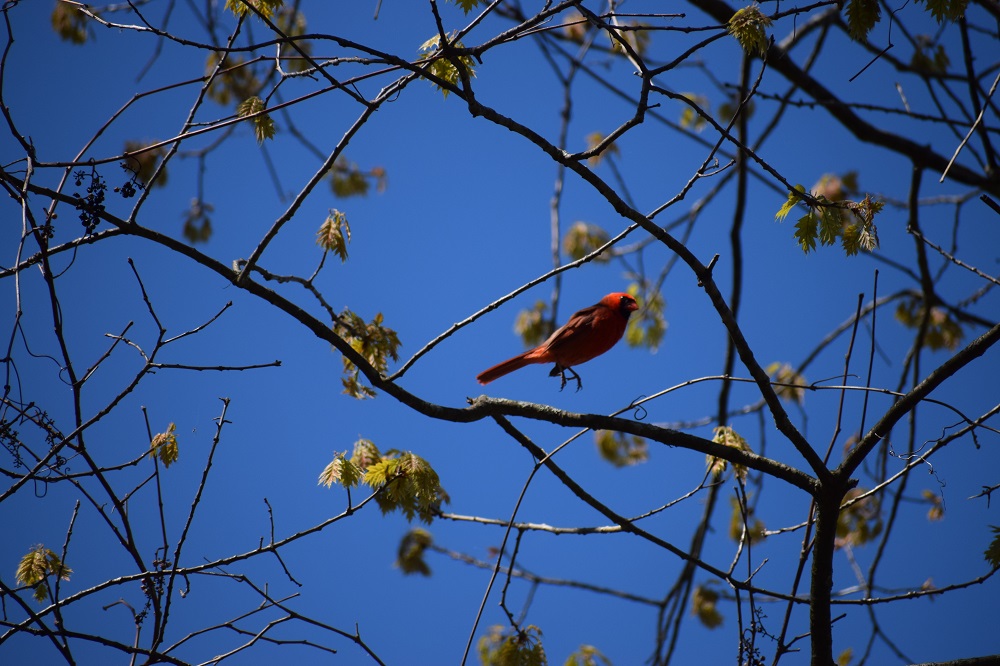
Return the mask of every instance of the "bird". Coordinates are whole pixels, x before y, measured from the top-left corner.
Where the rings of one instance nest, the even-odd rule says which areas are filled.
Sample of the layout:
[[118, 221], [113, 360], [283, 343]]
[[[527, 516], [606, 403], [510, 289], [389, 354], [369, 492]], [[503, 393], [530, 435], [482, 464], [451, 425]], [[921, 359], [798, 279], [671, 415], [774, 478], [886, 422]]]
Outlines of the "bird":
[[480, 373], [476, 378], [479, 383], [485, 385], [507, 374], [530, 364], [555, 363], [549, 375], [561, 377], [560, 391], [567, 383], [566, 372], [577, 382], [577, 392], [582, 388], [582, 380], [573, 367], [590, 360], [610, 350], [624, 334], [631, 313], [639, 308], [636, 300], [632, 295], [622, 292], [614, 292], [605, 296], [596, 304], [580, 310], [573, 314], [565, 324], [559, 328], [540, 345], [502, 362]]

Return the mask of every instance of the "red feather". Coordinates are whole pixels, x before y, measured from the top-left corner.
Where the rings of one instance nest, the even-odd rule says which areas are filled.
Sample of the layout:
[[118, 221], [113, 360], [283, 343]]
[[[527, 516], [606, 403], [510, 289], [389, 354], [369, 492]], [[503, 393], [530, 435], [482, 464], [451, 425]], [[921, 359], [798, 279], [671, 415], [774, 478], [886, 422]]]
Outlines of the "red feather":
[[558, 329], [545, 341], [536, 347], [487, 369], [477, 376], [479, 383], [485, 385], [500, 377], [530, 364], [541, 363], [554, 363], [555, 367], [551, 374], [562, 374], [564, 385], [566, 369], [576, 375], [579, 387], [580, 380], [572, 368], [596, 357], [611, 349], [624, 334], [630, 314], [638, 308], [636, 300], [627, 293], [617, 292], [606, 295], [599, 303], [574, 313], [564, 325]]

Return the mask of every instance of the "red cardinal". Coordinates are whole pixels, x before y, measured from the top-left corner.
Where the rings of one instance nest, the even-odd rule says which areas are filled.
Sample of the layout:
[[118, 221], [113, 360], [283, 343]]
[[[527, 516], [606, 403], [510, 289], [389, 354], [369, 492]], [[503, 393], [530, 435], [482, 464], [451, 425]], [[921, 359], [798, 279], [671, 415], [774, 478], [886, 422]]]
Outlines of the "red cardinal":
[[519, 355], [498, 364], [477, 375], [478, 383], [485, 385], [500, 377], [530, 364], [555, 362], [555, 366], [549, 376], [559, 375], [562, 380], [560, 391], [566, 384], [566, 370], [578, 383], [577, 391], [582, 387], [582, 381], [573, 368], [610, 350], [623, 335], [631, 312], [638, 309], [637, 300], [627, 293], [616, 292], [607, 295], [598, 303], [574, 313], [565, 324], [557, 330], [542, 344]]

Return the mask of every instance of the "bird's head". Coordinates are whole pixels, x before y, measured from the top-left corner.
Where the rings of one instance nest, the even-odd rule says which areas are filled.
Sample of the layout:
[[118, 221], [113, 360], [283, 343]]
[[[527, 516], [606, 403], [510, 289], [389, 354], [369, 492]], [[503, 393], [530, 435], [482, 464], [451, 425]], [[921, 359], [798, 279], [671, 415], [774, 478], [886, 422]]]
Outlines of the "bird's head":
[[638, 304], [635, 298], [629, 294], [624, 292], [616, 292], [607, 295], [601, 301], [602, 304], [620, 313], [627, 319], [631, 313], [639, 308]]

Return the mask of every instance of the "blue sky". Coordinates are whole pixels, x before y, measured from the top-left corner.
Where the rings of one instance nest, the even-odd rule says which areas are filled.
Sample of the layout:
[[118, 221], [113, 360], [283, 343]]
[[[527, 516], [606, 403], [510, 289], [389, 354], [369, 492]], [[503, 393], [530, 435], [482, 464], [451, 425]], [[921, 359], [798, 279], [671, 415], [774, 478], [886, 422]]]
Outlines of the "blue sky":
[[[169, 536], [175, 540], [187, 514], [222, 409], [221, 396], [231, 400], [209, 482], [186, 548], [187, 565], [253, 549], [270, 531], [266, 497], [279, 538], [313, 526], [345, 509], [345, 493], [315, 485], [317, 476], [336, 451], [349, 450], [359, 437], [420, 454], [438, 470], [455, 514], [507, 519], [531, 470], [532, 458], [490, 422], [458, 425], [423, 418], [386, 396], [360, 403], [340, 394], [340, 357], [289, 319], [194, 263], [137, 239], [118, 238], [82, 249], [57, 284], [77, 365], [88, 367], [130, 321], [129, 338], [148, 351], [157, 334], [126, 258], [132, 258], [168, 337], [201, 326], [232, 300], [233, 306], [203, 332], [166, 346], [161, 362], [237, 366], [281, 360], [281, 367], [234, 373], [160, 371], [146, 380], [88, 434], [89, 447], [111, 462], [135, 458], [148, 446], [142, 406], [155, 433], [176, 422], [182, 457], [163, 477]], [[369, 319], [380, 311], [403, 341], [401, 362], [454, 323], [551, 269], [549, 215], [557, 166], [532, 144], [482, 119], [471, 118], [461, 102], [418, 80], [372, 118], [345, 154], [364, 168], [385, 167], [388, 189], [362, 198], [338, 199], [321, 184], [262, 257], [267, 270], [309, 275], [321, 258], [314, 236], [330, 207], [347, 212], [353, 232], [348, 263], [329, 260], [317, 283], [335, 309], [349, 307]], [[281, 556], [302, 587], [290, 582], [277, 561], [265, 556], [227, 569], [251, 575], [302, 613], [360, 635], [387, 664], [458, 663], [487, 585], [488, 572], [429, 553], [433, 577], [403, 576], [392, 564], [407, 521], [370, 508], [289, 547]], [[521, 295], [440, 343], [400, 380], [402, 387], [429, 400], [456, 407], [482, 392], [583, 412], [609, 413], [671, 386], [721, 372], [725, 331], [692, 273], [677, 265], [663, 283], [669, 329], [657, 353], [621, 346], [582, 368], [584, 391], [562, 391], [539, 365], [482, 388], [475, 374], [522, 349], [511, 327], [518, 311], [551, 296], [551, 281]], [[61, 43], [49, 28], [50, 3], [23, 2], [8, 12], [15, 34], [3, 90], [19, 130], [31, 137], [43, 162], [67, 161], [133, 94], [201, 76], [205, 55], [168, 44], [141, 80], [156, 41], [149, 35], [100, 27], [84, 48]], [[805, 256], [792, 238], [793, 222], [773, 220], [785, 193], [752, 178], [743, 237], [746, 267], [740, 323], [759, 361], [800, 363], [822, 337], [853, 315], [860, 292], [870, 301], [877, 268], [879, 296], [916, 286], [894, 267], [827, 247]], [[996, 482], [997, 436], [984, 432], [978, 451], [966, 437], [911, 476], [909, 498], [925, 488], [945, 496], [946, 520], [928, 523], [925, 504], [907, 502], [876, 582], [888, 590], [957, 583], [987, 572], [982, 556], [997, 509], [967, 498]], [[277, 189], [247, 126], [207, 161], [206, 198], [214, 207], [212, 240], [199, 248], [225, 264], [246, 257], [320, 162], [294, 140], [280, 117], [278, 136], [266, 146], [281, 181]], [[677, 559], [631, 537], [527, 533], [517, 563], [538, 575], [579, 580], [656, 598], [664, 594], [682, 566]], [[762, 147], [760, 156], [792, 181], [810, 186], [825, 174], [859, 170], [861, 187], [891, 201], [906, 201], [910, 165], [853, 139], [817, 109], [789, 110], [785, 127]], [[551, 663], [560, 663], [581, 644], [594, 644], [618, 666], [646, 660], [655, 634], [655, 612], [637, 604], [545, 585], [534, 594], [526, 622], [540, 625]], [[993, 629], [994, 581], [938, 598], [879, 606], [874, 612], [886, 633], [915, 661], [931, 661], [1000, 651]], [[624, 515], [636, 515], [679, 497], [696, 487], [705, 471], [703, 455], [652, 444], [647, 464], [616, 470], [599, 458], [588, 433], [559, 453], [558, 462], [595, 496]], [[481, 101], [555, 139], [562, 92], [530, 39], [488, 53], [474, 80]], [[620, 167], [639, 210], [650, 211], [675, 195], [708, 153], [699, 143], [652, 120], [620, 141]], [[375, 22], [372, 3], [304, 6], [311, 31], [337, 33], [411, 58], [436, 28], [426, 3], [384, 3]], [[62, 546], [76, 496], [69, 487], [25, 488], [0, 508], [8, 536], [0, 546], [0, 575], [10, 584], [18, 558], [35, 543]], [[817, 74], [848, 99], [899, 107], [898, 79], [912, 108], [933, 112], [925, 91], [881, 61], [848, 83], [872, 56], [837, 36], [816, 67]], [[177, 133], [198, 88], [191, 85], [140, 99], [112, 125], [84, 157], [113, 157], [126, 139], [164, 139]], [[928, 235], [994, 275], [1000, 238], [995, 215], [973, 197], [953, 240], [953, 206], [928, 206], [921, 221]], [[253, 608], [260, 601], [229, 580], [197, 578], [188, 597], [176, 601], [172, 639]], [[75, 571], [64, 591], [81, 590], [128, 568], [90, 507], [81, 508], [67, 562]], [[607, 524], [544, 471], [533, 478], [517, 519], [558, 527]], [[198, 181], [194, 158], [172, 162], [166, 187], [152, 191], [139, 223], [177, 237]], [[721, 254], [714, 276], [728, 295], [732, 264], [728, 236], [735, 194], [732, 183], [701, 212], [688, 245], [704, 261]], [[631, 110], [581, 74], [569, 132], [570, 149], [582, 149], [591, 131], [610, 132]], [[295, 123], [324, 153], [330, 150], [360, 111], [345, 95], [324, 95], [294, 107]], [[68, 392], [50, 359], [32, 357], [18, 341], [16, 388], [25, 401], [53, 404], [52, 416], [69, 428]], [[974, 419], [997, 403], [996, 350], [934, 392]], [[736, 612], [724, 603], [725, 625], [710, 633], [686, 615], [676, 663], [725, 663], [735, 658]], [[572, 269], [562, 276], [561, 318], [630, 283], [620, 262]], [[660, 82], [674, 91], [706, 93], [715, 107], [723, 100], [706, 76], [735, 80], [738, 45], [727, 37], [705, 52], [705, 68], [672, 69]], [[675, 391], [647, 405], [647, 421], [672, 425], [715, 415], [719, 383], [713, 380]], [[585, 182], [567, 175], [560, 213], [563, 227], [582, 219], [617, 234], [626, 224]], [[494, 527], [440, 520], [429, 526], [437, 545], [488, 561], [504, 535]], [[138, 607], [143, 599], [136, 585], [97, 594], [78, 625], [131, 642], [134, 628], [124, 607], [100, 608], [122, 597]], [[880, 309], [872, 386], [896, 389], [909, 333]], [[752, 551], [761, 585], [786, 591], [802, 532], [772, 537]], [[51, 350], [51, 319], [41, 279], [30, 271], [20, 281], [24, 334], [31, 348]], [[86, 385], [84, 412], [100, 409], [140, 366], [134, 349], [119, 348]], [[830, 443], [840, 393], [819, 391], [790, 413], [818, 449]], [[772, 529], [802, 522], [809, 498], [768, 481], [757, 514]], [[649, 521], [648, 529], [683, 548], [702, 512], [702, 493]], [[913, 263], [905, 209], [889, 204], [879, 221], [882, 257]], [[770, 424], [750, 415], [732, 421], [755, 449], [791, 464], [803, 463]], [[731, 480], [721, 499], [704, 558], [726, 569], [735, 547], [726, 534]], [[837, 648], [862, 653], [870, 624], [865, 609], [850, 607], [834, 633]], [[806, 371], [810, 382], [841, 375], [848, 338], [840, 337]], [[942, 407], [919, 412], [918, 440], [937, 439], [958, 417]], [[959, 301], [978, 286], [979, 279], [953, 266], [940, 279], [940, 291]], [[21, 637], [0, 646], [5, 663], [56, 655]], [[517, 422], [541, 446], [549, 451], [574, 433], [545, 424]], [[156, 547], [156, 507], [148, 486], [136, 494], [129, 510], [149, 514], [146, 552]], [[206, 658], [233, 647], [231, 635], [194, 639], [185, 658]], [[861, 392], [847, 394], [843, 431], [834, 443], [835, 457], [860, 421]], [[11, 266], [20, 229], [17, 207], [7, 204], [2, 263]], [[652, 37], [664, 60], [676, 55], [700, 37], [669, 32]], [[860, 385], [870, 348], [870, 319], [860, 332], [850, 369]], [[969, 189], [926, 173], [925, 197], [966, 195]], [[949, 156], [961, 137], [936, 126], [921, 139]], [[677, 218], [715, 184], [709, 177], [657, 221]], [[504, 622], [497, 585], [490, 594], [479, 629]], [[179, 8], [166, 27], [192, 39], [205, 38]], [[324, 634], [346, 663], [368, 663], [350, 642]], [[74, 212], [64, 206], [57, 221], [57, 241], [79, 233]], [[671, 254], [653, 245], [641, 257], [650, 274], [657, 275]], [[292, 646], [280, 654], [304, 664], [325, 662], [323, 653]], [[840, 551], [835, 588], [856, 584], [846, 553]], [[8, 279], [3, 290], [5, 333], [13, 327], [14, 288]], [[150, 473], [144, 466], [115, 477], [123, 493]], [[1000, 308], [991, 291], [974, 308], [993, 322]], [[469, 37], [478, 44], [507, 26], [488, 20]], [[320, 311], [295, 284], [275, 287], [316, 313]], [[773, 110], [773, 102], [759, 101], [751, 126], [758, 132]], [[765, 626], [775, 631], [785, 606], [765, 603]], [[5, 165], [22, 154], [5, 131], [0, 150]], [[737, 384], [731, 406], [755, 403], [753, 388]], [[455, 6], [441, 6], [448, 29], [468, 21]], [[528, 587], [516, 581], [509, 590], [515, 614], [526, 599]], [[902, 10], [910, 24], [934, 30], [912, 3]], [[870, 426], [890, 398], [872, 396], [866, 423]], [[869, 545], [853, 551], [862, 572], [876, 555]], [[316, 86], [303, 80], [281, 89], [285, 100]], [[871, 663], [895, 663], [884, 643], [876, 643]], [[921, 357], [921, 375], [947, 357], [937, 352]], [[232, 111], [209, 104], [198, 120], [222, 118]], [[606, 70], [629, 87], [628, 68], [619, 61]], [[676, 121], [681, 105], [663, 99], [662, 115]], [[241, 663], [260, 663], [275, 656], [263, 647]], [[786, 89], [776, 73], [766, 73], [767, 91]], [[108, 210], [124, 216], [132, 204], [114, 198]], [[952, 30], [943, 40], [957, 62], [957, 38]], [[60, 174], [53, 168], [36, 176], [52, 187]], [[790, 633], [806, 631], [806, 614], [800, 610]], [[211, 136], [185, 143], [185, 151], [206, 146]], [[362, 84], [369, 96], [389, 79]], [[631, 11], [660, 11], [637, 1]], [[316, 56], [339, 55], [327, 44]]]

